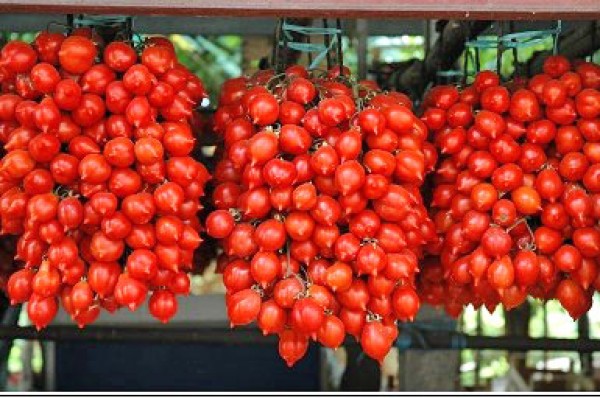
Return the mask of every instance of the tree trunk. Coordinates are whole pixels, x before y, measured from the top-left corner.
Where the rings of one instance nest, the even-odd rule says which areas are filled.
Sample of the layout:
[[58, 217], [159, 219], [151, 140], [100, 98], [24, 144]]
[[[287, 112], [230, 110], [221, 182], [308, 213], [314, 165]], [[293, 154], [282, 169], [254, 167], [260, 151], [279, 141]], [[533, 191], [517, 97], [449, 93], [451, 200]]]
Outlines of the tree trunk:
[[[559, 37], [558, 53], [565, 56], [570, 59], [584, 58], [586, 56], [592, 54], [600, 48], [600, 24], [592, 22], [585, 22], [578, 28], [571, 30]], [[535, 53], [527, 63], [525, 70], [526, 70], [529, 77], [542, 71], [543, 62], [547, 56], [551, 54], [551, 51], [543, 51]]]
[[449, 20], [451, 21], [440, 22], [437, 27], [440, 32], [438, 39], [426, 56], [423, 61], [416, 61], [405, 70], [398, 78], [396, 84], [396, 89], [406, 93], [413, 98], [420, 98], [429, 84], [435, 81], [437, 72], [441, 70], [447, 70], [453, 68], [457, 61], [464, 51], [465, 47], [465, 42], [479, 35], [491, 25], [491, 21], [477, 21], [472, 23], [465, 21]]

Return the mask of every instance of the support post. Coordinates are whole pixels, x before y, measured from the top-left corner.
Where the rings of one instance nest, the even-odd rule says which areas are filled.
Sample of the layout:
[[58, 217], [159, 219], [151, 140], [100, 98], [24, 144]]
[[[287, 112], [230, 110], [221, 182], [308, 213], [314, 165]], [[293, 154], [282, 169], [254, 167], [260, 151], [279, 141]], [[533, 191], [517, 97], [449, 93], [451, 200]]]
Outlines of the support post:
[[[399, 352], [399, 391], [450, 391], [455, 389], [456, 381], [458, 374], [460, 355], [460, 351], [450, 349], [448, 346], [442, 349], [433, 351], [419, 351], [412, 349]], [[429, 306], [423, 306], [417, 317], [417, 322], [422, 321], [422, 322], [447, 324], [453, 321], [446, 313]], [[401, 334], [406, 332], [401, 330]]]
[[357, 44], [358, 75], [359, 79], [367, 79], [368, 57], [368, 39], [369, 35], [368, 28], [368, 24], [366, 20], [362, 19], [358, 19], [356, 22], [356, 30], [358, 43]]

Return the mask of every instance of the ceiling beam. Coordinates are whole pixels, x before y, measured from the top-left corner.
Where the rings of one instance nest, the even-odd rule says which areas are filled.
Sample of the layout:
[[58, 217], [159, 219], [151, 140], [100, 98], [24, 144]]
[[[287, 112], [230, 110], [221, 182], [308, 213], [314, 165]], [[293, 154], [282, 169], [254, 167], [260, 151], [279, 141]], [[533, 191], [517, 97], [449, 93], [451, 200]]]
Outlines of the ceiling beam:
[[299, 17], [377, 18], [464, 19], [506, 20], [511, 19], [525, 20], [554, 19], [584, 19], [591, 20], [600, 19], [600, 0], [578, 0], [562, 1], [540, 0], [389, 0], [368, 1], [362, 0], [224, 0], [84, 0], [3, 0], [0, 6], [0, 13], [73, 13], [141, 15], [212, 16], [274, 17], [288, 16]]
[[[134, 21], [134, 31], [141, 33], [168, 34], [176, 33], [198, 35], [240, 35], [244, 36], [273, 34], [277, 18], [203, 17], [135, 16]], [[44, 29], [52, 22], [66, 23], [66, 16], [62, 14], [34, 14], [0, 14], [0, 30], [11, 32], [34, 32]], [[367, 33], [372, 36], [422, 35], [425, 31], [425, 20], [392, 20], [387, 19], [383, 20], [365, 20]], [[519, 22], [515, 25], [516, 31], [538, 29], [546, 29], [552, 26], [551, 21], [536, 21], [532, 22]], [[345, 32], [354, 32], [355, 20], [343, 20], [343, 28]], [[568, 30], [579, 22], [575, 21], [568, 21], [563, 24], [563, 30]]]

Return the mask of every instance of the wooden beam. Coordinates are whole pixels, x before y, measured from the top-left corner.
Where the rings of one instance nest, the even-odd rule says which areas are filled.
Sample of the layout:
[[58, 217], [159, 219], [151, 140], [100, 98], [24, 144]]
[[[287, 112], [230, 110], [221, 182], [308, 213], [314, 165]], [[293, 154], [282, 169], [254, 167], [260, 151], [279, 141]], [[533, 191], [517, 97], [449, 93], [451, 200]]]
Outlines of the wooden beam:
[[[272, 35], [278, 18], [261, 17], [248, 18], [236, 17], [165, 16], [140, 15], [134, 18], [134, 30], [139, 33], [158, 34], [168, 34], [172, 33], [187, 34], [218, 35]], [[0, 14], [0, 30], [8, 32], [33, 32], [41, 30], [53, 22], [66, 23], [66, 14], [16, 13]], [[425, 30], [425, 20], [409, 19], [400, 20], [390, 19], [372, 19], [363, 21], [370, 36], [422, 35]], [[546, 29], [555, 25], [550, 21], [522, 21], [515, 23], [515, 31]], [[585, 21], [564, 21], [562, 27], [565, 32], [578, 27]], [[356, 21], [347, 19], [342, 21], [344, 33], [351, 32]], [[315, 19], [316, 23], [320, 23], [320, 19]]]
[[0, 6], [0, 13], [79, 13], [102, 14], [143, 15], [173, 15], [190, 16], [194, 15], [217, 16], [273, 16], [363, 18], [429, 18], [462, 19], [489, 19], [493, 20], [506, 19], [528, 20], [545, 19], [600, 19], [600, 0], [580, 0], [560, 1], [538, 0], [382, 0], [375, 1], [353, 0], [219, 0], [129, 0], [3, 0]]
[[[255, 17], [251, 18], [235, 17], [169, 16], [138, 15], [134, 19], [134, 30], [139, 33], [160, 34], [178, 33], [183, 34], [224, 35], [273, 35], [278, 18], [271, 17]], [[0, 30], [10, 32], [31, 32], [43, 29], [52, 22], [66, 23], [66, 14], [43, 14], [38, 11], [34, 13], [14, 13], [4, 14], [0, 13]], [[423, 20], [404, 20], [400, 21], [391, 19], [381, 20], [372, 19], [364, 22], [368, 25], [369, 34], [373, 36], [382, 35], [418, 35], [422, 34], [424, 24]], [[342, 20], [344, 32], [350, 31], [354, 25], [354, 20]], [[320, 20], [315, 20], [320, 24]], [[567, 26], [567, 21], [563, 26]]]

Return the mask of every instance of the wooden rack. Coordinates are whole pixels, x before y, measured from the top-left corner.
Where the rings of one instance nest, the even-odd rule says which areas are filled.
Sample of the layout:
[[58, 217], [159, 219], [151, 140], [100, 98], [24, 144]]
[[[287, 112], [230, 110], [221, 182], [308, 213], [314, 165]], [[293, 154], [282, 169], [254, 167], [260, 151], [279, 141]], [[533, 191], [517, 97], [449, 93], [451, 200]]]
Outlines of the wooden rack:
[[284, 16], [307, 17], [370, 18], [472, 19], [506, 20], [583, 19], [589, 20], [600, 19], [600, 0], [579, 0], [559, 1], [537, 0], [342, 0], [221, 0], [217, 2], [210, 0], [20, 0], [1, 0], [0, 5], [0, 13], [79, 13], [135, 15], [208, 16], [232, 16], [265, 17]]

